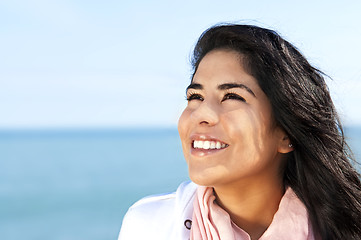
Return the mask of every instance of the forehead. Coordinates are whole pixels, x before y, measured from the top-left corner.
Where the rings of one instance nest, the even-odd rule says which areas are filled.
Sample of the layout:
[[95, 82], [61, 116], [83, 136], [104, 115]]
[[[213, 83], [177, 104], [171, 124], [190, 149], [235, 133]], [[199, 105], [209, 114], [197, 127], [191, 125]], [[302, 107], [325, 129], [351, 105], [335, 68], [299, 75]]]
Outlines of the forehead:
[[257, 81], [254, 77], [247, 73], [242, 64], [242, 56], [238, 53], [234, 51], [230, 50], [213, 50], [204, 56], [200, 62], [196, 72], [195, 73], [191, 82], [201, 84], [205, 86], [215, 86], [226, 83], [237, 83], [244, 84], [253, 89], [260, 89]]

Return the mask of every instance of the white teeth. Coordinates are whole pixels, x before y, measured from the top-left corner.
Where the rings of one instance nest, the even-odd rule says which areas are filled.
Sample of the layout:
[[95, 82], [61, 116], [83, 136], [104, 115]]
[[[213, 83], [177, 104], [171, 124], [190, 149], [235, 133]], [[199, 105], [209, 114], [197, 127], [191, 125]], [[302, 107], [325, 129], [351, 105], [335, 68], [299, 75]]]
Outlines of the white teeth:
[[209, 141], [205, 141], [203, 145], [203, 149], [209, 149], [210, 147], [210, 142]]
[[229, 146], [225, 144], [218, 141], [208, 141], [196, 140], [193, 142], [193, 146], [194, 148], [203, 149], [207, 149], [205, 150], [212, 149], [219, 149], [224, 148]]

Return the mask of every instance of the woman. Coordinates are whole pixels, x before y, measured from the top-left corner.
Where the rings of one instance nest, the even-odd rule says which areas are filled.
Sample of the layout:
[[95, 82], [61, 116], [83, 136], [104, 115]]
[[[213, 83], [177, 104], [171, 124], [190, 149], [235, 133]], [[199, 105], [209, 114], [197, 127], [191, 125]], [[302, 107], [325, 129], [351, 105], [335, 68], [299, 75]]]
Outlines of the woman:
[[310, 65], [297, 49], [273, 31], [255, 26], [243, 25], [221, 25], [210, 28], [202, 34], [195, 48], [192, 62], [194, 70], [191, 83], [187, 89], [188, 105], [179, 120], [178, 128], [185, 158], [188, 164], [191, 183], [183, 183], [175, 193], [149, 197], [141, 200], [130, 208], [124, 219], [119, 239], [327, 239], [361, 239], [361, 189], [360, 176], [351, 165], [348, 147], [344, 139], [342, 128], [321, 72]]

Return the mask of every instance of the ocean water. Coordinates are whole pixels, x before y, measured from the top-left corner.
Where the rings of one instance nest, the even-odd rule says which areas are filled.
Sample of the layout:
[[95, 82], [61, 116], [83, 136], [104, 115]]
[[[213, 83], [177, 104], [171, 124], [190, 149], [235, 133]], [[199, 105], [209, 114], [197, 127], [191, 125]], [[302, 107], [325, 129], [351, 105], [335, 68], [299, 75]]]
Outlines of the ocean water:
[[[59, 240], [105, 240], [116, 239], [121, 225], [122, 219], [128, 207], [138, 199], [150, 194], [174, 191], [182, 181], [188, 180], [187, 169], [181, 149], [181, 144], [176, 129], [119, 129], [117, 130], [82, 130], [62, 131], [58, 130], [26, 131], [0, 131], [0, 239], [5, 240], [25, 239], [30, 240], [46, 240], [50, 239]], [[346, 128], [346, 133], [356, 157], [360, 162], [361, 151], [361, 127]]]
[[132, 203], [143, 196], [158, 192], [167, 192], [175, 190], [179, 183], [187, 179], [187, 168], [182, 155], [180, 142], [176, 129], [133, 129], [129, 130], [57, 131], [0, 132], [0, 240], [27, 239], [41, 240], [56, 239], [99, 240], [116, 239], [121, 225], [123, 215]]

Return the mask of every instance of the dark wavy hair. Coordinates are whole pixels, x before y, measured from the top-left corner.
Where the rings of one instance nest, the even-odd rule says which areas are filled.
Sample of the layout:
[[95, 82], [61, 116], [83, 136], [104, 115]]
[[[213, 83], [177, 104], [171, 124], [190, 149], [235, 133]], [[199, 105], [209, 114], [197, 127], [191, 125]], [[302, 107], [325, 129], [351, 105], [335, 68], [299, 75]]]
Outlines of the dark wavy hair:
[[345, 140], [342, 126], [332, 101], [322, 72], [310, 65], [304, 56], [291, 44], [282, 38], [275, 31], [251, 25], [235, 25], [223, 24], [212, 27], [204, 32], [199, 39], [195, 47], [192, 58], [193, 76], [197, 70], [200, 62], [206, 54], [213, 50], [220, 49], [237, 51], [242, 57], [242, 63], [247, 72], [257, 79], [259, 85], [271, 102], [273, 115], [277, 124], [287, 133], [294, 147], [294, 151], [287, 154], [287, 164], [284, 171], [284, 184], [291, 187], [307, 208], [314, 230], [324, 239], [348, 239], [361, 240], [361, 189], [360, 176], [352, 165], [356, 163]]

